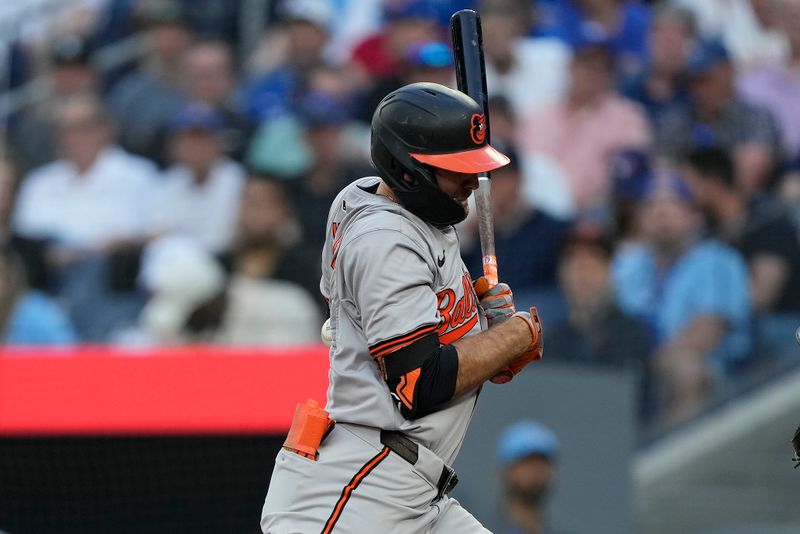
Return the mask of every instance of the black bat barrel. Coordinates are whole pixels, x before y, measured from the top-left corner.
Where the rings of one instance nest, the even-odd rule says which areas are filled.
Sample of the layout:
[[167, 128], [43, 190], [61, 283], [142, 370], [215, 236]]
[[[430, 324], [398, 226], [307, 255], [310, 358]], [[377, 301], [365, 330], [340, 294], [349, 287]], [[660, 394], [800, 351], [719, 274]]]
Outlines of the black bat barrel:
[[468, 95], [480, 105], [486, 118], [486, 136], [489, 141], [489, 123], [488, 96], [487, 91], [480, 16], [476, 11], [469, 9], [464, 9], [453, 14], [450, 23], [454, 55], [454, 59], [458, 90]]

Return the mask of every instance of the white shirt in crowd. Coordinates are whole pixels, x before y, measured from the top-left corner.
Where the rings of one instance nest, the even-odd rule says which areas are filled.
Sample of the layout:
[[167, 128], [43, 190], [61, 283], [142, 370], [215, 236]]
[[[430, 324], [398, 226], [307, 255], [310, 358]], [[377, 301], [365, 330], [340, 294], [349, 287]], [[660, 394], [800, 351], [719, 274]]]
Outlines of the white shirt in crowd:
[[291, 282], [271, 279], [256, 279], [240, 276], [233, 276], [228, 289], [228, 307], [222, 327], [215, 337], [215, 343], [244, 346], [273, 345], [293, 345], [319, 343], [322, 321], [317, 307], [311, 296], [301, 287]]
[[165, 172], [163, 184], [158, 193], [154, 207], [153, 228], [156, 233], [176, 234], [193, 239], [205, 249], [212, 252], [222, 251], [229, 245], [235, 231], [237, 217], [246, 173], [240, 164], [228, 159], [220, 159], [212, 168], [204, 184], [198, 184], [194, 181], [190, 170], [183, 166], [175, 166]]
[[568, 69], [571, 53], [568, 47], [558, 39], [542, 38], [522, 38], [517, 41], [514, 51], [514, 64], [509, 73], [503, 74], [498, 73], [490, 62], [486, 61], [487, 88], [489, 95], [501, 95], [508, 99], [515, 113], [529, 112], [559, 99], [565, 92], [568, 79]]
[[150, 213], [157, 182], [157, 169], [150, 161], [130, 154], [117, 147], [110, 147], [103, 150], [85, 174], [79, 175], [77, 170], [69, 161], [59, 160], [33, 170], [23, 180], [13, 218], [13, 225], [19, 234], [26, 237], [54, 239], [64, 246], [89, 249], [99, 247], [115, 239], [130, 239], [144, 236], [151, 226]]
[[695, 15], [702, 35], [708, 38], [717, 38], [722, 40], [730, 53], [738, 69], [746, 70], [765, 64], [783, 63], [789, 56], [788, 42], [782, 33], [774, 29], [764, 28], [756, 17], [749, 0], [672, 0], [673, 3], [689, 10]]

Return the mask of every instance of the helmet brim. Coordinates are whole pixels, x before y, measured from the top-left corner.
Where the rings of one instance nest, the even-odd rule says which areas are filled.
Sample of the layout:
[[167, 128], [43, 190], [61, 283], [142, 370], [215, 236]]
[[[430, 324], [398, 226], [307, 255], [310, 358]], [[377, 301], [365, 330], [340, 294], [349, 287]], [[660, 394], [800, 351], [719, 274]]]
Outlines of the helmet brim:
[[491, 171], [504, 166], [511, 161], [508, 157], [488, 144], [480, 148], [465, 151], [442, 154], [409, 154], [417, 161], [438, 168], [455, 172], [470, 173], [479, 173]]

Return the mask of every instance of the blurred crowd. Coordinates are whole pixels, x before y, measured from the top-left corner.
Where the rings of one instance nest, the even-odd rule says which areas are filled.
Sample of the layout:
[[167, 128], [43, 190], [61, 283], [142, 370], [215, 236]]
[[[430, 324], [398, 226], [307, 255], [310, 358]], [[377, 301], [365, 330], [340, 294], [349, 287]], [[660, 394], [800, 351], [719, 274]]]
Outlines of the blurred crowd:
[[[686, 419], [743, 375], [793, 354], [793, 330], [800, 322], [800, 6], [799, 0], [307, 0], [240, 2], [217, 0], [79, 0], [68, 5], [48, 28], [8, 36], [7, 87], [22, 92], [31, 80], [45, 80], [44, 95], [6, 116], [0, 172], [0, 328], [7, 344], [106, 343], [139, 346], [198, 342], [255, 345], [317, 342], [326, 309], [318, 293], [319, 258], [330, 201], [348, 181], [374, 173], [369, 164], [369, 124], [374, 107], [386, 93], [409, 82], [430, 81], [455, 86], [447, 23], [454, 10], [476, 7], [482, 18], [493, 145], [510, 155], [513, 163], [492, 174], [492, 198], [500, 273], [514, 290], [519, 306], [538, 305], [545, 323], [547, 358], [628, 370], [641, 377], [641, 416], [666, 424]], [[475, 221], [467, 219], [460, 230], [465, 260], [474, 277], [481, 273]], [[103, 51], [133, 36], [137, 52], [133, 61], [100, 61]], [[256, 39], [245, 39], [243, 27], [261, 29]]]

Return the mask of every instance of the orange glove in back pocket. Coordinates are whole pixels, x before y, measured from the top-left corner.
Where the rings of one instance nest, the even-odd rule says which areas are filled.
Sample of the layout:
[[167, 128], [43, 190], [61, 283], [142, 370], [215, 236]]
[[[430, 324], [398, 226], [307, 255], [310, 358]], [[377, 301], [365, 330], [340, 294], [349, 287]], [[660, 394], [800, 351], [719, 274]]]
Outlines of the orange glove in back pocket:
[[293, 421], [283, 447], [302, 456], [313, 460], [317, 460], [318, 449], [322, 441], [334, 426], [334, 422], [329, 416], [327, 411], [319, 407], [318, 403], [312, 399], [308, 399], [305, 404], [298, 404]]

